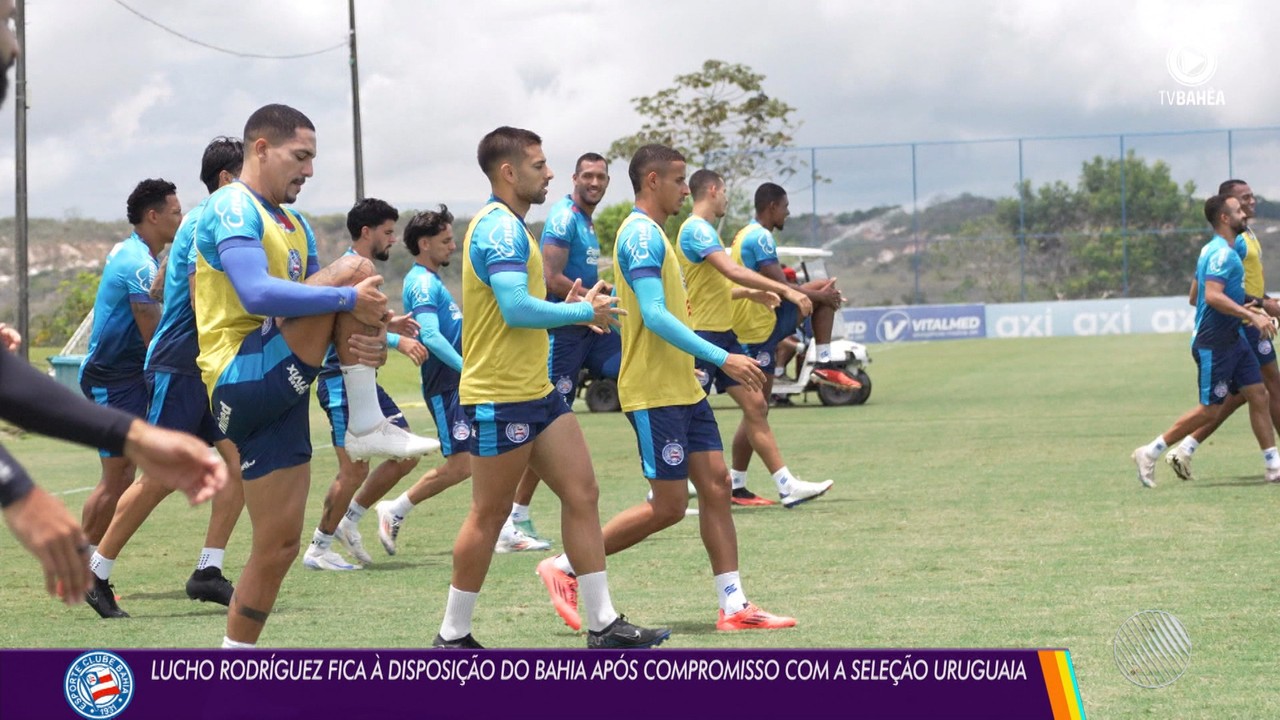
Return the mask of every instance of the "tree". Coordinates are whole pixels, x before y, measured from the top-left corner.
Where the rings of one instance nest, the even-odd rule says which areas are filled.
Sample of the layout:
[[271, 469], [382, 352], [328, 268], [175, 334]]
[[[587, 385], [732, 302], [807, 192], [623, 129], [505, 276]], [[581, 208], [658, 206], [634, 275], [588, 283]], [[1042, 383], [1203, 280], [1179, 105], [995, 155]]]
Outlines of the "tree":
[[33, 344], [39, 346], [64, 344], [77, 329], [83, 320], [93, 308], [100, 279], [100, 273], [81, 271], [71, 278], [63, 281], [58, 285], [57, 294], [63, 298], [51, 314], [38, 320]]
[[767, 94], [762, 87], [765, 77], [745, 65], [710, 59], [696, 72], [676, 76], [673, 85], [652, 95], [631, 99], [636, 111], [645, 119], [639, 131], [614, 141], [608, 151], [610, 159], [629, 159], [640, 146], [652, 143], [668, 145], [684, 154], [692, 168], [702, 166], [716, 170], [725, 178], [734, 210], [738, 210], [747, 198], [745, 190], [753, 180], [767, 179], [781, 183], [807, 165], [799, 157], [777, 150], [790, 147], [799, 122], [794, 117], [795, 108]]

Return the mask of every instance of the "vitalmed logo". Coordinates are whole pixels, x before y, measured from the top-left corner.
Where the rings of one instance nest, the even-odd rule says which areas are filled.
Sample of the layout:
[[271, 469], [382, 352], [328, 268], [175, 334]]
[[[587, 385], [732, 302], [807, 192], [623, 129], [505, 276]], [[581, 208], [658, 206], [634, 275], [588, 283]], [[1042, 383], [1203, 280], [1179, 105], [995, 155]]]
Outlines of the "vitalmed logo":
[[1214, 106], [1225, 105], [1225, 93], [1205, 85], [1215, 76], [1218, 65], [1216, 54], [1196, 45], [1184, 45], [1171, 49], [1166, 56], [1166, 68], [1169, 74], [1183, 89], [1159, 90], [1161, 105], [1192, 106]]

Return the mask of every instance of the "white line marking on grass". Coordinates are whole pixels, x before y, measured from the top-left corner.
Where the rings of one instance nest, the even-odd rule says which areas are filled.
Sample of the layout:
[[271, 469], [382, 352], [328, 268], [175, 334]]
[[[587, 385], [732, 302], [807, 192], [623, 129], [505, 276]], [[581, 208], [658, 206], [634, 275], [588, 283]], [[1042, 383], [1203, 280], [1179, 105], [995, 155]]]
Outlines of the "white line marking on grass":
[[50, 494], [57, 496], [62, 496], [91, 491], [97, 486], [93, 486], [75, 488], [68, 490], [55, 492]]

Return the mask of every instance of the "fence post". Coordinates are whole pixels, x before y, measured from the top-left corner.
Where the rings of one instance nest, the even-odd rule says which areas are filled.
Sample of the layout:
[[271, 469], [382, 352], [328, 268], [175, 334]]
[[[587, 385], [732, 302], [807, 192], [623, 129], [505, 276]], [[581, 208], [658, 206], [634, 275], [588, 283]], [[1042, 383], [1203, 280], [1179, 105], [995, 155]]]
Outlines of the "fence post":
[[1027, 298], [1026, 292], [1025, 265], [1027, 248], [1026, 243], [1025, 218], [1024, 170], [1023, 153], [1023, 139], [1019, 138], [1017, 142], [1018, 146], [1018, 184], [1017, 189], [1019, 204], [1019, 232], [1020, 284], [1020, 293], [1021, 301], [1026, 302]]
[[914, 278], [914, 284], [913, 303], [917, 304], [921, 303], [920, 280], [921, 263], [923, 253], [919, 237], [918, 197], [917, 176], [917, 144], [912, 142], [911, 147], [912, 191], [912, 226]]
[[811, 233], [813, 246], [818, 247], [822, 247], [819, 241], [817, 211], [817, 186], [818, 176], [816, 168], [816, 148], [811, 146], [810, 150], [811, 160], [810, 158], [811, 173]]
[[1120, 184], [1121, 222], [1123, 257], [1123, 297], [1129, 297], [1129, 254], [1127, 224], [1127, 187], [1125, 137], [1122, 133], [1119, 137], [1120, 160]]

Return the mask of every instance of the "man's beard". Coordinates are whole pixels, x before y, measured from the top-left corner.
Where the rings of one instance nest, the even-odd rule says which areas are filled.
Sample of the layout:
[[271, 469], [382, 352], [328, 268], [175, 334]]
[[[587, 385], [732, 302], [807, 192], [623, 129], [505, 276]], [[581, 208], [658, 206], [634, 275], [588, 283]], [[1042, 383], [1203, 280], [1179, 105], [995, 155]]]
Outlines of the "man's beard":
[[390, 254], [388, 249], [374, 252], [374, 258], [380, 261], [385, 261], [389, 260]]

